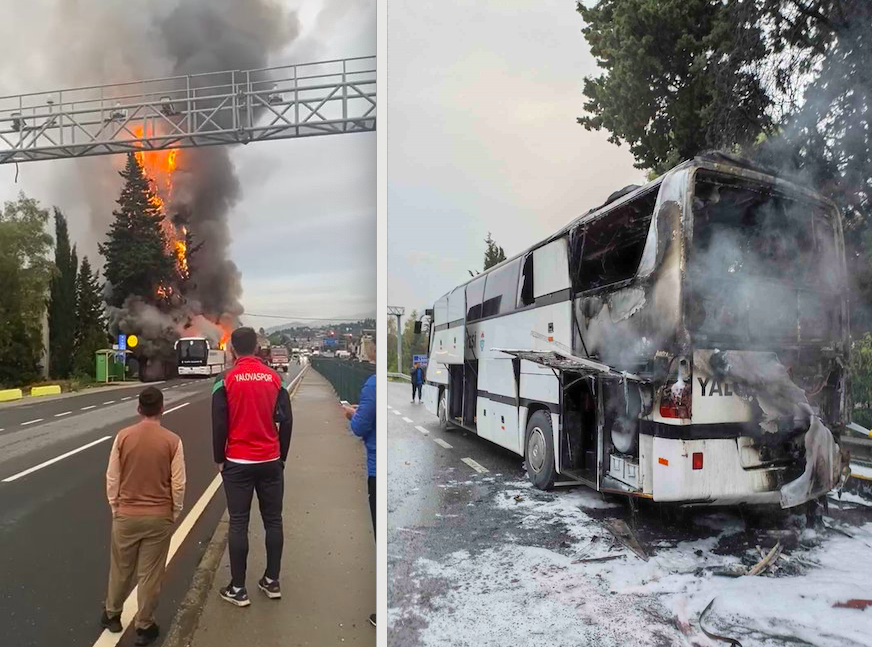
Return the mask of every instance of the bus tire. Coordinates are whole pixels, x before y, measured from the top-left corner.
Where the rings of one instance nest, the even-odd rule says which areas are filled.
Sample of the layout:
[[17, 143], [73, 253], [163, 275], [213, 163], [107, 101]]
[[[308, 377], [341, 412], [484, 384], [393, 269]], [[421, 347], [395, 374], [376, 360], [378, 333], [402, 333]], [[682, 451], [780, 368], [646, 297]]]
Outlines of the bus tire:
[[441, 431], [450, 431], [454, 429], [454, 426], [448, 421], [447, 404], [447, 397], [446, 390], [443, 389], [440, 394], [439, 397], [438, 411], [439, 425]]
[[547, 411], [537, 411], [530, 417], [527, 427], [525, 437], [525, 462], [528, 478], [538, 489], [549, 490], [553, 487], [556, 477], [555, 455], [553, 441], [553, 431], [550, 416]]

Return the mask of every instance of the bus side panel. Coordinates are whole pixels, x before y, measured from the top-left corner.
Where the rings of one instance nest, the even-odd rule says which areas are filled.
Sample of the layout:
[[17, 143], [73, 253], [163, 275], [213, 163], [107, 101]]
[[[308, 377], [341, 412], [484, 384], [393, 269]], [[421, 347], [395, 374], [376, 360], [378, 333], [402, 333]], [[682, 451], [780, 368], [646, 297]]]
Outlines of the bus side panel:
[[[517, 453], [521, 453], [521, 446], [518, 440], [518, 409], [515, 404], [517, 395], [513, 363], [511, 359], [492, 359], [482, 362], [487, 368], [488, 391], [500, 397], [491, 401], [488, 419], [490, 427], [490, 440]], [[512, 399], [506, 403], [505, 399]]]
[[422, 388], [422, 395], [426, 410], [435, 416], [438, 416], [439, 386], [427, 383], [425, 383]]

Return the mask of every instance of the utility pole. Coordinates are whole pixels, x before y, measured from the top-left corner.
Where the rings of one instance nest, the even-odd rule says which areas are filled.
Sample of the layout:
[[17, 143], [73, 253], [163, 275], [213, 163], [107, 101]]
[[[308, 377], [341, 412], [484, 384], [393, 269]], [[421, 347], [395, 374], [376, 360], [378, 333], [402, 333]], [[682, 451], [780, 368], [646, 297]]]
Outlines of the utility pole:
[[404, 314], [405, 310], [403, 306], [388, 306], [388, 314], [397, 317], [397, 358], [398, 356], [397, 372], [402, 374], [402, 337], [401, 318]]

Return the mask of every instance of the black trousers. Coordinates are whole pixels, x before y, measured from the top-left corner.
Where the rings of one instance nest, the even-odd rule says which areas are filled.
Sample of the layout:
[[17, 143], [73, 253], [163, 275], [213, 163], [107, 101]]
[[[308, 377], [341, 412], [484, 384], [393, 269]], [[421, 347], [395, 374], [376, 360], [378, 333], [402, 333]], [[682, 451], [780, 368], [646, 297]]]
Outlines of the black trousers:
[[419, 400], [422, 398], [422, 384], [418, 384], [412, 383], [412, 399], [414, 401], [416, 392]]
[[271, 579], [279, 579], [283, 546], [283, 533], [282, 516], [284, 483], [282, 462], [278, 460], [265, 463], [245, 464], [226, 462], [222, 473], [229, 517], [228, 549], [231, 565], [232, 584], [237, 587], [245, 587], [247, 558], [249, 548], [248, 531], [253, 492], [256, 492], [260, 511], [264, 526], [267, 561], [265, 575]]
[[374, 536], [376, 536], [376, 477], [368, 477], [368, 493], [371, 512]]

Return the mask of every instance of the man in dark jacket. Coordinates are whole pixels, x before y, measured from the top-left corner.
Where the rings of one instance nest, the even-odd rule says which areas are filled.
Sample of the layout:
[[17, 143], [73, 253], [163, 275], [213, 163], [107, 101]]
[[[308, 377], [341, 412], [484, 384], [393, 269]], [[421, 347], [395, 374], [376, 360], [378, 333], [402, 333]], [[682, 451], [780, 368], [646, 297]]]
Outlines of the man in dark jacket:
[[248, 549], [248, 528], [253, 492], [256, 491], [265, 530], [267, 563], [264, 575], [258, 582], [258, 587], [271, 599], [281, 598], [279, 578], [283, 543], [283, 471], [289, 450], [293, 421], [289, 395], [278, 373], [263, 364], [255, 354], [257, 349], [257, 333], [251, 328], [244, 327], [233, 331], [231, 338], [231, 351], [235, 360], [234, 366], [215, 382], [212, 395], [212, 416], [214, 460], [222, 474], [229, 516], [229, 532], [228, 541], [232, 582], [219, 591], [223, 599], [237, 606], [248, 606], [250, 602], [245, 584]]
[[[350, 419], [350, 427], [353, 433], [362, 438], [365, 444], [367, 456], [368, 488], [368, 494], [372, 520], [374, 537], [376, 533], [376, 415], [377, 411], [376, 402], [376, 375], [372, 374], [366, 381], [361, 389], [359, 405], [344, 405], [346, 417]], [[376, 360], [376, 353], [374, 343], [369, 346], [369, 359], [373, 364]], [[373, 613], [369, 619], [371, 624], [375, 626], [377, 617]]]
[[418, 401], [421, 402], [422, 394], [422, 387], [424, 380], [424, 369], [416, 362], [413, 367], [411, 374], [412, 394], [412, 403], [415, 403], [416, 392], [417, 393]]

